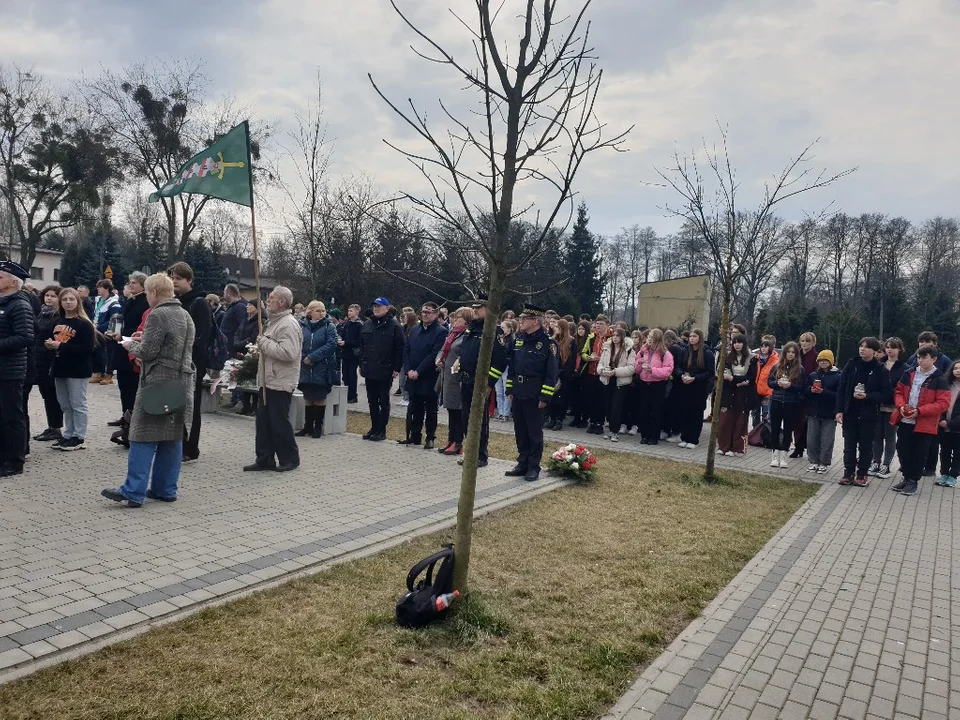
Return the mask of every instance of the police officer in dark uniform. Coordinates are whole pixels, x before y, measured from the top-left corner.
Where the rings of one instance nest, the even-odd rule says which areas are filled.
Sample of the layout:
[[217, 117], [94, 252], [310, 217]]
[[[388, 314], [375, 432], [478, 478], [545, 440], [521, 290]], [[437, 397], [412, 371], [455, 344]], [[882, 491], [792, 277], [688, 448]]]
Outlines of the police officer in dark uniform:
[[506, 384], [506, 393], [512, 397], [512, 409], [518, 454], [517, 465], [504, 475], [512, 477], [523, 476], [526, 481], [535, 481], [539, 478], [540, 464], [544, 446], [543, 433], [543, 410], [549, 406], [555, 391], [558, 375], [558, 351], [555, 342], [549, 338], [542, 326], [545, 311], [541, 308], [527, 304], [519, 315], [520, 331], [512, 346], [507, 349], [509, 374]]
[[35, 316], [30, 303], [22, 293], [23, 281], [29, 278], [29, 273], [16, 263], [5, 261], [0, 263], [0, 478], [23, 473], [27, 444], [27, 429], [23, 395], [26, 381], [30, 373], [28, 367], [30, 351], [34, 344]]
[[[461, 396], [462, 414], [465, 434], [468, 427], [474, 392], [483, 330], [487, 308], [487, 298], [482, 296], [471, 304], [475, 314], [470, 326], [463, 332], [460, 363]], [[488, 392], [484, 395], [485, 399], [480, 438], [480, 446], [478, 456], [478, 467], [485, 467], [488, 463], [489, 416], [487, 409], [491, 390], [502, 375], [506, 366], [506, 352], [502, 344], [495, 340], [487, 382]], [[458, 463], [463, 464], [462, 458]]]

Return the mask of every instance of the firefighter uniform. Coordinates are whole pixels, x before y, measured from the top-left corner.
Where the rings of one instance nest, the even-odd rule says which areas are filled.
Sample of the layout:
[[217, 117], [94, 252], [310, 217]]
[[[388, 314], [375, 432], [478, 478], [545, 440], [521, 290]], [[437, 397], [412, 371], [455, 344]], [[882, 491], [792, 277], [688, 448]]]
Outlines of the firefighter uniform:
[[[512, 346], [507, 349], [509, 374], [506, 384], [506, 393], [512, 397], [512, 409], [518, 454], [516, 467], [505, 475], [517, 477], [522, 476], [528, 481], [538, 480], [544, 444], [543, 433], [543, 408], [548, 407], [556, 390], [558, 374], [558, 352], [556, 344], [547, 334], [542, 326], [532, 333], [519, 333]], [[542, 318], [545, 310], [526, 304], [519, 318]]]

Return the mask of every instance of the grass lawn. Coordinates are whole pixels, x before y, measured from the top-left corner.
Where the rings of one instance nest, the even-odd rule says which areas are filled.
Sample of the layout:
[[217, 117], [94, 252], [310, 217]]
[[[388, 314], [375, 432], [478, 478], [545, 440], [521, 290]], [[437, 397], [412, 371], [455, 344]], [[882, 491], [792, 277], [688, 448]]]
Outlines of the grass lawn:
[[[578, 718], [600, 716], [643, 668], [685, 627], [818, 487], [727, 472], [717, 486], [702, 486], [694, 466], [601, 450], [596, 484], [562, 489], [482, 518], [475, 526], [472, 586], [477, 596], [454, 621], [419, 632], [397, 629], [392, 610], [409, 566], [452, 536], [452, 531], [414, 540], [400, 547], [200, 613], [74, 661], [62, 663], [0, 688], [0, 718], [178, 719], [272, 718]], [[491, 433], [491, 455], [513, 459], [512, 437]], [[351, 413], [349, 431], [366, 431], [366, 418]], [[390, 437], [400, 437], [400, 419], [391, 422]]]

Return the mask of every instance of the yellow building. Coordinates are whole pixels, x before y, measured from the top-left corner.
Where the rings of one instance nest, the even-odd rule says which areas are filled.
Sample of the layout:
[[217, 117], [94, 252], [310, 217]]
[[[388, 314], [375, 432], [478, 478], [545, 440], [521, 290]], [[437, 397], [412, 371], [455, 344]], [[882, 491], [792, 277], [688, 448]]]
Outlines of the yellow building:
[[686, 329], [697, 327], [706, 330], [709, 322], [712, 285], [710, 276], [705, 274], [640, 284], [639, 291], [637, 317], [637, 324], [652, 327]]

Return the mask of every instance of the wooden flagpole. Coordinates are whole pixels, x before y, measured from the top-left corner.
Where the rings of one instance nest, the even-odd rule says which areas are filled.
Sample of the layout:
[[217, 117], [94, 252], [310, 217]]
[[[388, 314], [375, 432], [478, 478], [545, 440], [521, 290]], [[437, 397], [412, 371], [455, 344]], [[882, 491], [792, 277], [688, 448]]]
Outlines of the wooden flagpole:
[[259, 266], [259, 258], [255, 214], [253, 203], [251, 201], [251, 222], [254, 270], [257, 298], [258, 335], [263, 332], [262, 322], [261, 301], [262, 303]]

